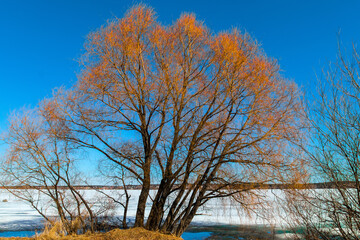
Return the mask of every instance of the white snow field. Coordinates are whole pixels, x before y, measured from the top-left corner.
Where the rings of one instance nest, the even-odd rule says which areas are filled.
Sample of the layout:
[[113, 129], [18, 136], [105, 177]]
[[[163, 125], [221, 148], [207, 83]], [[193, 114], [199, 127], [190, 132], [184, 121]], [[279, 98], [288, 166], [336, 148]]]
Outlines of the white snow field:
[[43, 219], [40, 214], [24, 202], [17, 199], [12, 195], [5, 190], [0, 190], [0, 231], [8, 231], [31, 230], [41, 228], [43, 227]]
[[[204, 207], [200, 210], [198, 215], [193, 219], [193, 224], [205, 225], [220, 224], [232, 224], [236, 225], [240, 224], [249, 225], [265, 225], [275, 227], [281, 227], [287, 224], [288, 217], [282, 207], [281, 207], [284, 195], [282, 190], [257, 190], [262, 198], [256, 198], [251, 201], [254, 205], [253, 210], [249, 212], [245, 212], [241, 207], [239, 203], [231, 201], [229, 198], [223, 199], [214, 199], [206, 203]], [[35, 229], [43, 227], [43, 218], [27, 203], [18, 199], [5, 190], [0, 190], [0, 231], [22, 231]], [[136, 213], [137, 201], [140, 190], [129, 190], [131, 197], [128, 212], [129, 220], [133, 221]], [[94, 190], [84, 190], [84, 193], [88, 199], [93, 199], [96, 206], [96, 200], [102, 195]], [[122, 190], [103, 190], [108, 194], [115, 195], [123, 192]], [[256, 201], [262, 201], [266, 200], [266, 205], [261, 207], [255, 205]], [[122, 216], [122, 208], [115, 209], [115, 216]], [[151, 201], [149, 198], [147, 205], [147, 211], [150, 211]], [[153, 190], [151, 194], [156, 194]]]

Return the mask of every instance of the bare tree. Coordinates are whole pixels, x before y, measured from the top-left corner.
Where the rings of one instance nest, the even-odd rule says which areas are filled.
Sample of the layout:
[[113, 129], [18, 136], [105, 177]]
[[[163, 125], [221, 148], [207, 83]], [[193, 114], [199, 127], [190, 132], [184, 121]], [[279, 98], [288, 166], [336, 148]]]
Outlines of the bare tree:
[[21, 111], [14, 113], [10, 121], [10, 125], [6, 134], [5, 138], [8, 148], [7, 154], [5, 160], [2, 164], [2, 175], [3, 179], [2, 184], [10, 192], [17, 197], [29, 203], [42, 216], [53, 226], [56, 221], [60, 221], [68, 234], [96, 230], [97, 224], [97, 214], [103, 209], [93, 209], [93, 204], [86, 200], [82, 192], [74, 187], [74, 184], [78, 184], [82, 182], [80, 176], [76, 170], [74, 164], [74, 159], [76, 155], [73, 148], [69, 142], [64, 140], [68, 131], [65, 125], [58, 121], [56, 121], [38, 109]]
[[[138, 202], [135, 226], [143, 226], [148, 229], [181, 235], [201, 207], [210, 199], [233, 196], [240, 202], [245, 201], [241, 195], [250, 189], [241, 187], [243, 182], [256, 182], [260, 183], [281, 181], [287, 178], [282, 173], [296, 169], [296, 163], [283, 157], [283, 152], [289, 148], [291, 143], [301, 137], [298, 127], [301, 123], [301, 106], [296, 85], [280, 76], [276, 62], [267, 58], [247, 34], [240, 34], [237, 30], [213, 34], [191, 14], [184, 14], [172, 25], [164, 26], [157, 22], [153, 9], [140, 5], [131, 9], [124, 18], [112, 21], [88, 37], [84, 59], [84, 68], [76, 85], [71, 90], [61, 90], [47, 104], [51, 116], [65, 123], [70, 132], [65, 138], [79, 146], [100, 152], [105, 157], [139, 180], [142, 186]], [[145, 210], [151, 184], [158, 184], [158, 188], [145, 224]]]
[[301, 191], [296, 191], [291, 206], [299, 225], [304, 225], [307, 230], [307, 235], [312, 239], [333, 239], [339, 236], [343, 239], [360, 239], [360, 184], [359, 180], [360, 158], [360, 74], [360, 59], [355, 47], [350, 58], [339, 51], [338, 61], [330, 66], [328, 71], [324, 72], [324, 76], [317, 100], [311, 109], [308, 117], [311, 123], [313, 140], [307, 150], [309, 160], [314, 166], [314, 177], [311, 181], [324, 182], [320, 189]]
[[95, 189], [99, 192], [105, 196], [105, 197], [110, 199], [114, 204], [119, 205], [123, 210], [122, 220], [120, 220], [122, 229], [128, 229], [128, 221], [127, 217], [130, 199], [131, 197], [129, 190], [129, 185], [135, 185], [131, 179], [136, 180], [136, 178], [134, 178], [122, 167], [119, 165], [106, 159], [99, 162], [98, 170], [100, 174], [99, 176], [104, 180], [112, 187], [121, 187], [122, 192], [117, 189], [109, 192], [101, 189]]

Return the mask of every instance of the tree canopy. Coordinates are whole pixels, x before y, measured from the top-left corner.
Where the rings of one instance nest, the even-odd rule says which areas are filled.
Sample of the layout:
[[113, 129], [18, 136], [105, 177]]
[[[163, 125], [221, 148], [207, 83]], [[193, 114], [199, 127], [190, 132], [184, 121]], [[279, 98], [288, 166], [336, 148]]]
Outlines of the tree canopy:
[[[269, 59], [248, 35], [235, 30], [215, 34], [191, 14], [184, 14], [171, 25], [164, 25], [158, 22], [152, 9], [143, 5], [138, 5], [129, 10], [123, 18], [114, 20], [89, 35], [85, 46], [86, 51], [82, 59], [83, 69], [76, 84], [70, 89], [60, 90], [50, 99], [45, 100], [40, 107], [40, 112], [61, 126], [62, 133], [56, 135], [75, 148], [91, 149], [101, 154], [103, 159], [113, 163], [138, 181], [142, 186], [138, 202], [135, 226], [142, 226], [148, 229], [181, 235], [201, 207], [210, 199], [231, 196], [245, 207], [253, 192], [240, 186], [245, 182], [263, 183], [268, 182], [295, 181], [298, 174], [292, 174], [299, 169], [299, 163], [287, 157], [286, 152], [291, 148], [291, 144], [301, 139], [302, 109], [298, 90], [295, 84], [281, 76], [276, 61]], [[149, 215], [145, 215], [146, 202], [149, 198], [151, 184], [160, 184], [154, 195]]]

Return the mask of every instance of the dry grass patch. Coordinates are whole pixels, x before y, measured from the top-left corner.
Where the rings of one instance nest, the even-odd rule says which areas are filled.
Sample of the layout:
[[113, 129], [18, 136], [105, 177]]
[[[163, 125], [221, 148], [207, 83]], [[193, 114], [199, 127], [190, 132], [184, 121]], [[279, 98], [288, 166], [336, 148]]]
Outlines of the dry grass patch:
[[62, 236], [54, 232], [46, 232], [34, 238], [0, 238], [2, 240], [16, 239], [19, 240], [56, 240], [60, 239], [69, 240], [75, 239], [73, 240], [182, 240], [182, 238], [177, 237], [163, 234], [156, 232], [149, 231], [142, 228], [133, 228], [127, 230], [115, 229], [111, 231], [106, 233], [102, 233], [88, 234], [80, 235]]

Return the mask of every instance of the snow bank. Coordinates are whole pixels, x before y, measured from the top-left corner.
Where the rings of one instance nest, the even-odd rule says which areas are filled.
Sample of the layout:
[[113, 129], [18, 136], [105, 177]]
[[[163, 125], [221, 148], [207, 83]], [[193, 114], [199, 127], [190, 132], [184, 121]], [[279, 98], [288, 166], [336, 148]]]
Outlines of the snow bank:
[[[262, 198], [257, 200], [266, 202], [265, 206], [261, 207], [255, 204], [249, 212], [244, 211], [239, 203], [232, 201], [228, 198], [222, 199], [215, 199], [211, 200], [200, 209], [199, 214], [193, 220], [193, 225], [230, 224], [235, 224], [279, 226], [286, 224], [286, 214], [282, 209], [280, 205], [284, 195], [282, 190], [258, 190], [258, 194]], [[31, 230], [43, 227], [43, 220], [41, 216], [25, 202], [17, 199], [5, 190], [0, 190], [0, 231], [23, 230]], [[140, 190], [128, 190], [131, 197], [129, 205], [128, 214], [129, 219], [133, 220], [136, 213], [137, 202]], [[86, 197], [95, 201], [101, 196], [100, 193], [94, 190], [83, 190]], [[112, 195], [121, 194], [123, 190], [103, 190], [108, 194]], [[122, 216], [122, 208], [115, 209], [115, 216]], [[151, 201], [149, 198], [146, 211], [149, 212], [151, 205]], [[156, 191], [152, 191], [151, 194], [154, 195]]]

